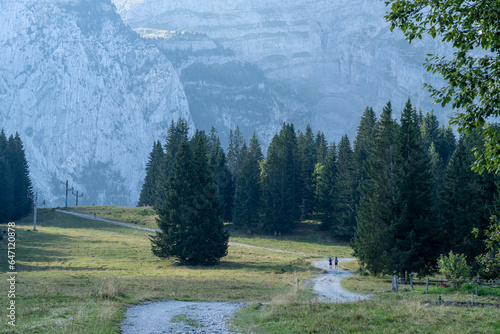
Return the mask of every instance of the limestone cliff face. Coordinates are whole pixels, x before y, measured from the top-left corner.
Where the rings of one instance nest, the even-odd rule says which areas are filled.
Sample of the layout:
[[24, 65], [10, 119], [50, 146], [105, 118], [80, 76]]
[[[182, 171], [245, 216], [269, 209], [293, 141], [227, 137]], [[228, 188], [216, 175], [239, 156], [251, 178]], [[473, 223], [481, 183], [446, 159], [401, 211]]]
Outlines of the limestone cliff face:
[[[61, 0], [57, 1], [15, 0], [1, 0], [0, 6], [0, 128], [4, 128], [7, 134], [18, 132], [23, 140], [35, 189], [50, 206], [64, 206], [64, 189], [60, 181], [69, 180], [69, 184], [85, 196], [78, 201], [82, 205], [102, 204], [135, 205], [144, 177], [144, 169], [154, 141], [164, 139], [171, 120], [183, 117], [194, 127], [183, 88], [176, 71], [166, 57], [155, 47], [143, 41], [139, 36], [123, 23], [110, 0]], [[75, 200], [73, 196], [69, 203], [74, 206]]]
[[[152, 28], [170, 31], [185, 29], [204, 34], [223, 47], [232, 51], [238, 60], [256, 65], [268, 78], [292, 87], [309, 112], [308, 117], [314, 127], [324, 130], [330, 138], [338, 140], [343, 133], [354, 134], [360, 116], [366, 106], [373, 106], [378, 113], [390, 99], [397, 114], [409, 97], [418, 108], [425, 110], [434, 108], [443, 123], [448, 111], [432, 105], [427, 91], [422, 89], [424, 82], [440, 85], [438, 78], [428, 74], [422, 66], [426, 53], [449, 52], [434, 40], [415, 41], [410, 47], [399, 32], [391, 32], [384, 18], [386, 9], [383, 1], [365, 0], [319, 0], [315, 1], [297, 0], [254, 0], [250, 1], [218, 0], [205, 1], [185, 0], [113, 0], [124, 21], [134, 28]], [[291, 116], [290, 121], [297, 121]]]

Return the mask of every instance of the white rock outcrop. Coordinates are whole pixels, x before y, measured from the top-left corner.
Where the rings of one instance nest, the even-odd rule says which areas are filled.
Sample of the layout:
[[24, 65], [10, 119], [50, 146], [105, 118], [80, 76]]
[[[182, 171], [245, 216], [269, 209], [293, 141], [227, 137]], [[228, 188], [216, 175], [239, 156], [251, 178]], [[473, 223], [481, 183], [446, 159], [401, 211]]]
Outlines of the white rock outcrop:
[[[32, 178], [40, 199], [44, 199], [49, 206], [64, 206], [64, 188], [59, 182], [69, 180], [69, 184], [85, 196], [78, 201], [80, 205], [104, 204], [135, 205], [144, 177], [144, 169], [154, 141], [164, 139], [171, 121], [183, 117], [193, 126], [185, 94], [177, 73], [168, 60], [158, 49], [143, 40], [122, 22], [110, 0], [67, 0], [49, 1], [27, 0], [1, 0], [0, 5], [0, 113], [0, 128], [4, 128], [7, 134], [18, 132], [23, 140]], [[70, 205], [75, 205], [75, 196], [70, 196]]]

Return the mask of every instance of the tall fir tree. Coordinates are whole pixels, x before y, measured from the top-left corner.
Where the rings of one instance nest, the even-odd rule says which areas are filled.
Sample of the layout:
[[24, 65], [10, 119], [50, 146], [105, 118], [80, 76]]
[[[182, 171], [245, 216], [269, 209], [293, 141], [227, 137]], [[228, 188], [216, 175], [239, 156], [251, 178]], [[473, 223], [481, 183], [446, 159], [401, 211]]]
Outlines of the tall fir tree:
[[263, 227], [265, 231], [277, 233], [288, 232], [293, 228], [293, 223], [300, 219], [300, 210], [299, 206], [301, 201], [300, 190], [300, 165], [296, 134], [292, 124], [284, 124], [278, 135], [274, 137], [268, 149], [267, 157], [263, 163], [263, 167], [261, 177], [262, 181], [263, 201], [263, 214], [264, 212]]
[[141, 191], [139, 199], [137, 206], [143, 206], [148, 205], [153, 206], [156, 200], [156, 192], [157, 178], [160, 173], [160, 168], [164, 157], [164, 153], [160, 141], [153, 144], [153, 148], [150, 154], [148, 162], [146, 166], [146, 174], [144, 182]]
[[334, 141], [328, 149], [326, 157], [323, 166], [319, 162], [316, 166], [315, 172], [316, 176], [316, 197], [317, 209], [321, 216], [320, 217], [322, 222], [320, 226], [322, 230], [330, 230], [334, 216], [334, 213], [337, 203], [336, 183], [337, 177], [337, 151], [335, 143]]
[[376, 119], [375, 113], [371, 107], [367, 107], [362, 116], [357, 130], [357, 134], [354, 142], [353, 159], [355, 179], [354, 207], [356, 211], [360, 201], [361, 195], [359, 189], [361, 183], [368, 177], [367, 174], [365, 165], [368, 158], [375, 135]]
[[24, 148], [18, 132], [14, 136], [10, 135], [5, 148], [5, 154], [11, 172], [12, 178], [14, 181], [14, 211], [11, 220], [17, 220], [28, 214], [32, 210], [33, 206], [32, 196], [33, 192], [28, 163], [26, 159]]
[[300, 182], [301, 204], [301, 218], [304, 219], [311, 216], [315, 205], [314, 191], [315, 187], [314, 170], [317, 160], [316, 144], [312, 130], [309, 124], [307, 124], [305, 133], [299, 133], [298, 142], [300, 165]]
[[443, 185], [439, 194], [440, 208], [440, 219], [442, 223], [443, 243], [443, 253], [447, 253], [451, 250], [455, 253], [466, 255], [469, 263], [475, 265], [475, 257], [483, 252], [485, 247], [482, 239], [483, 235], [477, 238], [471, 232], [475, 228], [483, 232], [488, 226], [492, 208], [497, 192], [495, 184], [496, 178], [488, 173], [478, 174], [470, 169], [475, 158], [471, 148], [483, 145], [477, 132], [468, 136], [462, 135], [459, 139], [457, 146], [444, 173]]
[[156, 208], [159, 217], [157, 220], [160, 231], [151, 237], [152, 250], [155, 255], [161, 257], [177, 256], [182, 263], [209, 265], [217, 263], [220, 259], [227, 254], [228, 233], [224, 231], [222, 221], [223, 203], [218, 193], [218, 188], [213, 179], [213, 175], [208, 163], [205, 137], [204, 133], [197, 133], [194, 137], [196, 144], [194, 155], [187, 139], [182, 142], [176, 155], [171, 173], [166, 183], [159, 184], [159, 192], [163, 193], [163, 199], [162, 206]]
[[316, 161], [321, 164], [324, 164], [328, 151], [328, 142], [324, 133], [320, 131], [318, 131], [318, 132], [315, 139]]
[[247, 233], [252, 233], [252, 231], [258, 224], [260, 216], [261, 204], [260, 166], [260, 162], [263, 158], [260, 145], [254, 132], [250, 145], [242, 161], [240, 183], [239, 190], [235, 198], [233, 223], [238, 226], [246, 226], [247, 230]]
[[278, 195], [280, 191], [281, 187], [280, 159], [278, 150], [279, 150], [280, 141], [278, 135], [275, 135], [272, 140], [268, 148], [266, 157], [262, 164], [261, 175], [262, 197], [262, 217], [263, 229], [268, 232], [275, 232], [279, 230], [281, 217], [280, 214], [280, 199]]
[[423, 148], [421, 133], [417, 120], [417, 110], [413, 109], [409, 99], [401, 115], [401, 123], [397, 137], [398, 143], [398, 166], [396, 170], [397, 188], [396, 194], [397, 208], [396, 218], [391, 227], [391, 233], [394, 241], [390, 254], [390, 263], [394, 272], [400, 273], [403, 278], [408, 273], [416, 272], [422, 274], [433, 270], [441, 250], [437, 247], [439, 240], [439, 230], [436, 217], [435, 204], [432, 197], [433, 183], [429, 158]]
[[9, 164], [5, 156], [0, 152], [0, 213], [0, 223], [7, 223], [13, 219], [15, 211], [14, 202], [14, 181]]
[[214, 173], [214, 178], [217, 185], [218, 185], [220, 194], [224, 202], [224, 208], [223, 221], [231, 221], [233, 216], [233, 207], [234, 187], [231, 174], [227, 165], [225, 153], [221, 146], [219, 138], [216, 134], [216, 130], [212, 127], [210, 138], [208, 146], [209, 152], [209, 161]]
[[333, 218], [330, 229], [333, 235], [343, 238], [349, 239], [353, 236], [356, 223], [355, 214], [355, 203], [356, 181], [353, 159], [353, 153], [348, 136], [347, 135], [343, 135], [339, 143], [338, 149], [337, 168], [337, 175], [335, 183], [336, 205], [334, 209]]
[[230, 130], [229, 143], [227, 157], [227, 161], [228, 167], [232, 175], [232, 179], [234, 184], [235, 194], [238, 190], [239, 180], [239, 175], [241, 167], [241, 163], [243, 158], [242, 149], [244, 144], [246, 145], [243, 137], [238, 126], [237, 125], [235, 131]]
[[155, 206], [163, 206], [164, 192], [158, 188], [160, 184], [166, 184], [168, 180], [177, 153], [182, 142], [188, 140], [188, 136], [189, 128], [187, 122], [180, 117], [176, 123], [172, 121], [167, 134], [166, 142], [164, 146], [164, 151], [163, 158], [161, 162], [156, 183], [156, 198], [153, 204]]
[[391, 273], [392, 269], [388, 264], [392, 240], [391, 227], [397, 218], [396, 213], [396, 163], [398, 149], [396, 139], [398, 125], [392, 117], [392, 107], [390, 101], [383, 109], [375, 130], [374, 141], [371, 147], [369, 157], [365, 165], [368, 178], [363, 180], [360, 185], [361, 196], [357, 214], [357, 221], [356, 232], [352, 242], [355, 255], [367, 268], [371, 272], [375, 274], [384, 273]]

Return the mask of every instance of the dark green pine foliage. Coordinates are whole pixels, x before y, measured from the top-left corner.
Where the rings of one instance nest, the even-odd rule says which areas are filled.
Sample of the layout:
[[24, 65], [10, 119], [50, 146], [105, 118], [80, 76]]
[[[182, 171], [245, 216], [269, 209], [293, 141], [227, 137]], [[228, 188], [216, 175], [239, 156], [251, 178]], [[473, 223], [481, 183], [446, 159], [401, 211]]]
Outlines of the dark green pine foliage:
[[268, 232], [278, 231], [281, 225], [280, 206], [280, 199], [279, 195], [281, 187], [280, 159], [278, 150], [280, 144], [278, 135], [275, 135], [272, 140], [268, 148], [266, 157], [262, 164], [261, 176], [262, 196], [262, 217], [263, 229]]
[[233, 223], [238, 226], [246, 226], [248, 233], [251, 233], [253, 228], [257, 226], [260, 218], [261, 204], [260, 166], [260, 163], [263, 158], [260, 145], [254, 133], [249, 146], [242, 161], [239, 191], [235, 197], [234, 208], [234, 216]]
[[230, 129], [229, 143], [227, 157], [227, 163], [232, 176], [233, 184], [234, 182], [235, 194], [238, 190], [239, 180], [239, 176], [241, 167], [241, 163], [243, 159], [243, 155], [242, 150], [244, 144], [246, 145], [243, 137], [238, 126], [237, 126], [234, 132]]
[[362, 116], [357, 130], [357, 134], [354, 142], [353, 157], [355, 180], [354, 207], [357, 209], [360, 199], [359, 185], [368, 177], [367, 174], [365, 164], [368, 158], [374, 138], [376, 123], [376, 117], [372, 107], [367, 107]]
[[263, 164], [262, 177], [263, 204], [264, 208], [263, 229], [269, 232], [279, 233], [291, 231], [294, 222], [300, 219], [300, 210], [299, 206], [301, 202], [300, 189], [300, 165], [296, 134], [292, 124], [284, 124], [278, 136], [274, 137], [269, 147], [267, 156]]
[[157, 222], [161, 231], [151, 238], [153, 254], [160, 257], [178, 257], [182, 264], [192, 264], [211, 265], [216, 263], [227, 254], [228, 233], [224, 231], [222, 222], [223, 204], [218, 192], [218, 186], [214, 183], [213, 175], [208, 163], [205, 137], [204, 133], [197, 133], [194, 137], [196, 144], [194, 155], [189, 144], [185, 139], [181, 144], [173, 164], [170, 176], [165, 184], [159, 184], [159, 190], [163, 195], [162, 207], [155, 208], [159, 216]]
[[143, 186], [142, 187], [139, 200], [137, 206], [144, 206], [148, 205], [151, 206], [155, 204], [156, 198], [156, 192], [157, 178], [160, 173], [160, 169], [164, 156], [163, 158], [164, 154], [160, 140], [153, 144], [153, 148], [150, 154], [148, 162], [146, 166], [146, 174]]
[[390, 229], [393, 240], [393, 244], [390, 254], [390, 263], [394, 273], [400, 273], [402, 277], [406, 277], [406, 273], [412, 273], [416, 272], [421, 274], [431, 271], [435, 267], [437, 258], [440, 253], [439, 244], [439, 233], [432, 193], [433, 189], [433, 179], [428, 155], [424, 152], [421, 134], [417, 121], [416, 109], [413, 109], [409, 99], [401, 115], [401, 123], [397, 137], [398, 143], [398, 167], [396, 171], [397, 188], [396, 192], [397, 210], [396, 218]]
[[367, 268], [372, 274], [393, 273], [392, 269], [388, 264], [392, 240], [391, 227], [397, 218], [396, 213], [396, 161], [398, 149], [396, 141], [396, 137], [398, 130], [398, 125], [392, 117], [392, 108], [390, 102], [383, 109], [374, 133], [374, 140], [370, 150], [369, 157], [365, 164], [367, 179], [362, 180], [359, 190], [361, 194], [359, 206], [357, 210], [357, 221], [356, 232], [352, 242], [355, 255]]
[[428, 149], [428, 153], [430, 160], [431, 170], [431, 174], [433, 178], [433, 188], [432, 192], [433, 196], [433, 201], [437, 204], [437, 209], [439, 212], [439, 207], [438, 194], [441, 188], [443, 181], [445, 167], [443, 160], [437, 150], [433, 141]]
[[29, 166], [27, 162], [23, 145], [18, 133], [14, 136], [10, 135], [5, 147], [5, 155], [14, 183], [13, 204], [14, 210], [10, 220], [17, 220], [28, 214], [32, 210], [33, 206], [32, 196], [28, 199], [28, 194], [33, 195], [32, 185], [29, 173]]
[[320, 131], [319, 130], [316, 136], [315, 141], [316, 159], [317, 163], [324, 164], [328, 151], [328, 143], [326, 139], [326, 137], [324, 133]]
[[164, 153], [156, 183], [157, 184], [156, 193], [156, 198], [153, 204], [155, 206], [162, 206], [164, 198], [163, 197], [164, 193], [157, 187], [161, 184], [163, 185], [167, 183], [176, 155], [182, 142], [188, 140], [188, 133], [189, 129], [187, 123], [183, 118], [179, 118], [177, 123], [171, 122], [168, 132], [166, 142], [164, 146]]
[[317, 160], [316, 144], [312, 130], [309, 124], [308, 126], [307, 124], [305, 134], [299, 133], [298, 142], [300, 165], [300, 174], [301, 214], [301, 219], [305, 219], [311, 216], [315, 205], [314, 192], [315, 188], [314, 171]]
[[442, 160], [445, 167], [447, 166], [450, 159], [456, 147], [456, 140], [454, 132], [450, 126], [444, 127], [444, 124], [440, 129], [440, 139], [439, 143], [436, 148]]
[[7, 139], [3, 128], [0, 133], [0, 201], [0, 223], [6, 223], [10, 221], [14, 215], [14, 180], [12, 176], [11, 170], [8, 162], [6, 153], [7, 143]]
[[478, 228], [480, 232], [485, 230], [489, 224], [490, 210], [494, 202], [494, 198], [497, 193], [494, 176], [486, 173], [480, 175], [471, 171], [471, 166], [475, 158], [471, 148], [483, 145], [478, 134], [474, 133], [469, 136], [462, 135], [459, 139], [457, 146], [444, 173], [443, 185], [439, 194], [440, 206], [440, 218], [442, 222], [444, 248], [442, 252], [447, 254], [450, 250], [458, 254], [465, 254], [469, 263], [475, 265], [475, 257], [483, 252], [485, 247], [481, 237], [475, 238], [472, 232], [473, 228]]
[[337, 177], [335, 182], [336, 204], [334, 210], [333, 219], [330, 228], [331, 233], [335, 236], [347, 239], [353, 238], [356, 223], [355, 214], [355, 203], [356, 181], [353, 159], [353, 152], [347, 135], [343, 135], [339, 143], [338, 150], [337, 165], [336, 163], [337, 173]]
[[281, 163], [281, 168], [280, 172], [281, 180], [281, 187], [280, 191], [277, 195], [280, 199], [280, 217], [281, 215], [280, 227], [277, 232], [287, 232], [291, 230], [294, 222], [300, 220], [300, 205], [301, 201], [300, 184], [300, 165], [298, 147], [296, 133], [293, 124], [284, 124], [279, 134], [280, 141], [279, 152]]
[[437, 148], [441, 143], [441, 136], [442, 136], [439, 125], [436, 115], [432, 111], [427, 113], [423, 116], [422, 121], [420, 125], [421, 133], [423, 141], [423, 146], [424, 152], [428, 152], [431, 145], [433, 142]]
[[322, 222], [320, 226], [321, 230], [330, 230], [334, 216], [334, 213], [337, 203], [336, 183], [337, 177], [337, 151], [335, 143], [332, 143], [329, 148], [323, 165], [319, 163], [316, 166], [315, 174], [316, 176], [316, 191], [315, 193], [316, 197], [317, 209], [320, 214], [321, 220]]
[[225, 154], [221, 146], [219, 138], [216, 135], [216, 131], [213, 127], [212, 129], [208, 146], [209, 152], [209, 161], [214, 173], [214, 179], [219, 188], [220, 195], [223, 199], [224, 205], [223, 221], [231, 221], [233, 216], [233, 205], [234, 187], [230, 171], [227, 165]]

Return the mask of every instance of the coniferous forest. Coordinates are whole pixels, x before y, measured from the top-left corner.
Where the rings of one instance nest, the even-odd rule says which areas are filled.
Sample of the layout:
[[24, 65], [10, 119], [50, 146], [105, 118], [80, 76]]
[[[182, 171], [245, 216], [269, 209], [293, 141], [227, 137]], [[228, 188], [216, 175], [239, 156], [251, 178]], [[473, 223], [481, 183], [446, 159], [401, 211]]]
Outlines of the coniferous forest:
[[0, 132], [0, 223], [5, 223], [17, 220], [28, 214], [32, 210], [33, 204], [32, 199], [32, 188], [28, 164], [25, 155], [23, 144], [18, 134], [7, 137], [3, 128]]
[[[309, 125], [303, 130], [295, 128], [293, 124], [284, 123], [280, 131], [273, 137], [265, 155], [255, 134], [248, 144], [237, 126], [230, 134], [227, 154], [222, 148], [214, 128], [209, 135], [199, 131], [192, 139], [188, 138], [188, 128], [184, 119], [171, 123], [165, 145], [155, 142], [146, 169], [147, 173], [138, 205], [153, 205], [160, 216], [159, 225], [165, 235], [172, 236], [177, 228], [175, 214], [167, 210], [180, 211], [183, 218], [189, 220], [186, 207], [176, 201], [176, 192], [192, 186], [197, 197], [187, 202], [191, 214], [200, 200], [211, 208], [210, 215], [203, 218], [216, 222], [213, 228], [223, 234], [211, 246], [213, 255], [201, 261], [212, 263], [225, 254], [227, 238], [221, 228], [221, 221], [229, 221], [250, 233], [256, 230], [275, 235], [293, 233], [294, 223], [308, 218], [321, 221], [319, 228], [333, 236], [350, 242], [358, 259], [374, 274], [384, 273], [388, 274], [427, 273], [436, 270], [438, 256], [452, 252], [466, 255], [470, 265], [477, 270], [476, 257], [485, 252], [484, 234], [497, 201], [498, 190], [495, 175], [474, 173], [471, 169], [474, 158], [473, 147], [482, 147], [481, 136], [475, 134], [455, 136], [451, 128], [440, 124], [432, 111], [425, 114], [416, 110], [409, 100], [400, 113], [395, 113], [388, 102], [377, 118], [372, 108], [366, 108], [360, 120], [356, 137], [352, 140], [345, 134], [338, 143], [328, 141], [322, 132], [315, 133]], [[159, 246], [173, 243], [160, 237], [161, 232], [153, 241], [153, 251], [158, 255], [177, 255], [188, 260], [187, 247], [172, 253]], [[188, 176], [189, 166], [180, 167], [178, 159], [187, 160], [192, 159], [195, 165], [207, 167], [201, 173], [205, 187], [196, 176]], [[193, 241], [208, 232], [200, 226], [190, 228]], [[206, 194], [207, 185], [212, 183], [218, 187]], [[185, 228], [176, 238], [184, 240]], [[477, 237], [472, 233], [475, 228], [479, 232]], [[184, 152], [188, 149], [198, 154]]]

